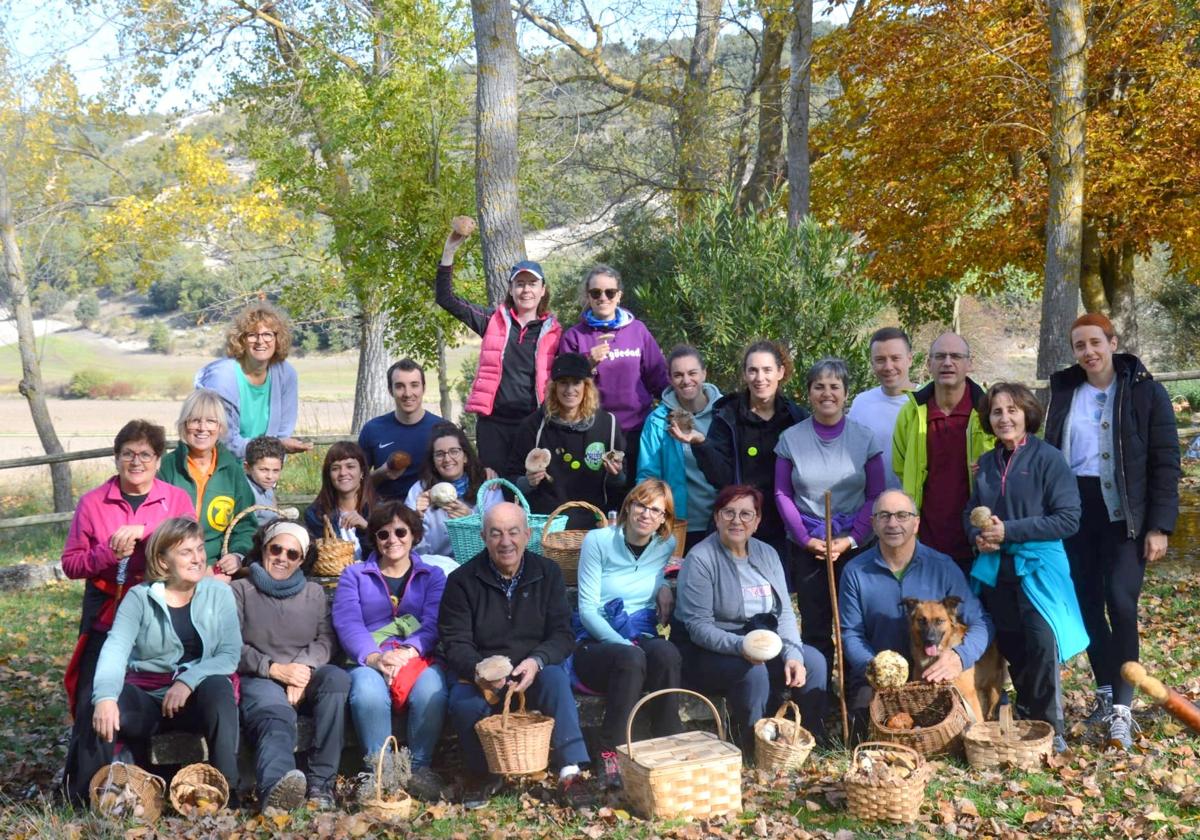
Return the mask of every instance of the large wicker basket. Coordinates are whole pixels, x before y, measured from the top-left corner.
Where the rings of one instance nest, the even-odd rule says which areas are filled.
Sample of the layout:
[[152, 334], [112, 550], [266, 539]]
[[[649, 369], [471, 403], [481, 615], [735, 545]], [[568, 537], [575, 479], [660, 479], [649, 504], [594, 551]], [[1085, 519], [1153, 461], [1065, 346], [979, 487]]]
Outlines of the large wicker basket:
[[1000, 707], [999, 722], [987, 722], [971, 725], [964, 734], [963, 739], [968, 763], [975, 769], [992, 769], [1004, 766], [1010, 766], [1023, 770], [1036, 770], [1042, 767], [1044, 760], [1052, 754], [1054, 730], [1049, 723], [1033, 720], [1013, 720], [1011, 704], [1003, 703]]
[[332, 524], [328, 515], [324, 515], [324, 537], [315, 539], [316, 553], [316, 559], [312, 567], [312, 573], [319, 576], [330, 577], [337, 577], [350, 565], [354, 562], [355, 547], [353, 542], [340, 539], [333, 528]]
[[484, 481], [477, 490], [475, 512], [467, 516], [446, 520], [446, 527], [455, 559], [460, 565], [467, 562], [484, 550], [485, 546], [482, 538], [483, 502], [489, 490], [497, 486], [502, 486], [512, 492], [516, 501], [525, 510], [531, 534], [527, 549], [535, 553], [542, 553], [542, 536], [548, 522], [550, 532], [562, 531], [568, 522], [565, 516], [553, 517], [542, 514], [532, 514], [529, 503], [517, 486], [504, 479], [496, 478]]
[[[876, 740], [905, 745], [926, 756], [939, 755], [963, 755], [962, 733], [968, 723], [967, 713], [960, 694], [952, 686], [923, 683], [910, 683], [900, 687], [878, 690], [870, 703], [869, 710], [871, 735]], [[896, 729], [887, 726], [887, 720], [901, 711], [910, 715], [914, 721], [913, 729]]]
[[371, 798], [363, 803], [363, 810], [374, 817], [385, 820], [407, 820], [412, 816], [413, 798], [402, 790], [388, 792], [386, 797], [382, 784], [384, 760], [389, 748], [394, 752], [400, 752], [395, 736], [389, 735], [379, 751], [374, 776], [375, 788]]
[[198, 803], [201, 798], [217, 806], [214, 810], [220, 810], [228, 804], [230, 792], [229, 784], [221, 772], [208, 763], [195, 763], [181, 768], [172, 779], [169, 789], [169, 799], [172, 806], [176, 811], [185, 816], [203, 816], [205, 811]]
[[[554, 719], [539, 712], [526, 712], [525, 692], [513, 692], [511, 685], [506, 691], [501, 714], [487, 717], [477, 722], [475, 728], [485, 755], [489, 771], [498, 775], [511, 776], [527, 775], [543, 771], [548, 767], [551, 737], [554, 726]], [[520, 698], [517, 712], [511, 711], [512, 699], [515, 693]]]
[[[133, 764], [115, 762], [100, 768], [89, 781], [89, 797], [91, 806], [97, 813], [116, 819], [131, 817], [151, 824], [161, 816], [164, 806], [165, 783], [162, 778], [152, 774]], [[141, 814], [136, 812], [140, 806]]]
[[[780, 706], [773, 717], [761, 719], [754, 724], [755, 754], [756, 768], [769, 771], [796, 770], [804, 764], [815, 745], [815, 740], [811, 733], [802, 727], [799, 707], [789, 699]], [[788, 711], [792, 713], [794, 720], [787, 718]], [[773, 728], [776, 737], [768, 737]]]
[[[645, 819], [685, 817], [701, 818], [716, 815], [738, 813], [742, 810], [742, 755], [738, 748], [725, 740], [721, 718], [712, 703], [701, 694], [684, 689], [664, 689], [645, 695], [632, 710], [626, 725], [626, 744], [616, 746], [625, 795], [632, 809]], [[671, 691], [699, 697], [712, 711], [719, 732], [693, 731], [632, 743], [633, 720], [644, 704]]]
[[559, 565], [566, 585], [574, 587], [577, 583], [577, 574], [582, 542], [591, 529], [577, 529], [548, 531], [554, 518], [573, 508], [580, 508], [590, 511], [596, 517], [597, 527], [603, 527], [606, 521], [606, 514], [595, 506], [585, 501], [570, 501], [559, 506], [549, 514], [550, 519], [543, 528], [541, 554]]
[[[907, 823], [916, 822], [924, 799], [926, 782], [929, 775], [929, 767], [918, 752], [898, 744], [878, 742], [864, 742], [854, 749], [850, 770], [844, 778], [849, 813], [857, 819]], [[917, 766], [907, 779], [864, 780], [852, 771], [860, 752], [869, 753], [905, 753]]]

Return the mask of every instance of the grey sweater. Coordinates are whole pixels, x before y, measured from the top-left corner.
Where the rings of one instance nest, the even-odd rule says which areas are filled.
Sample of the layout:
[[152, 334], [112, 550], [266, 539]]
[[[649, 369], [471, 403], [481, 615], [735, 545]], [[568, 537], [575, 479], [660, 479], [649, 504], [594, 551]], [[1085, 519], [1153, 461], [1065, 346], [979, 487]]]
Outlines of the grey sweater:
[[743, 637], [737, 633], [751, 617], [745, 614], [742, 586], [736, 564], [746, 562], [770, 583], [775, 597], [775, 613], [778, 619], [778, 632], [783, 642], [783, 659], [802, 660], [801, 643], [798, 625], [787, 591], [783, 570], [777, 552], [770, 545], [753, 538], [749, 539], [747, 560], [735, 559], [720, 541], [719, 534], [713, 533], [693, 547], [684, 561], [678, 577], [674, 616], [685, 628], [693, 643], [700, 647], [717, 653], [741, 656]]
[[242, 645], [238, 673], [267, 678], [272, 663], [288, 664], [297, 663], [316, 668], [329, 663], [337, 649], [337, 643], [330, 619], [328, 599], [323, 588], [315, 582], [309, 582], [298, 594], [286, 599], [274, 598], [259, 591], [249, 577], [231, 583], [242, 631]]

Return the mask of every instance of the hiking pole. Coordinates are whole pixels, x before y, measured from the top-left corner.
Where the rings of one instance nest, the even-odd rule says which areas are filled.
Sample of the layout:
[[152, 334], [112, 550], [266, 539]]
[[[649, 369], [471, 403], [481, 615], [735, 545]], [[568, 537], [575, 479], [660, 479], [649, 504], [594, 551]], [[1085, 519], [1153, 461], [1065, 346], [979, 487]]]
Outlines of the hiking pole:
[[1200, 709], [1184, 696], [1147, 673], [1145, 667], [1138, 661], [1125, 662], [1121, 670], [1122, 677], [1128, 682], [1148, 695], [1174, 717], [1195, 731], [1200, 733]]
[[846, 702], [846, 688], [843, 665], [839, 607], [836, 588], [836, 581], [832, 551], [833, 531], [832, 498], [831, 491], [827, 490], [824, 497], [825, 507], [825, 555], [829, 594], [832, 610], [834, 657], [839, 689], [839, 697], [843, 736], [843, 742], [848, 747], [850, 739], [849, 721]]

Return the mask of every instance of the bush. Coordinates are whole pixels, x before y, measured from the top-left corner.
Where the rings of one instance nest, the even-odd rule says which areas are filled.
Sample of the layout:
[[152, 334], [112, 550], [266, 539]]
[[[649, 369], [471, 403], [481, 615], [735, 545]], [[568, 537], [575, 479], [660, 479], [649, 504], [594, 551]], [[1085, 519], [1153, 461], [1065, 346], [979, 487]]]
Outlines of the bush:
[[33, 290], [34, 306], [38, 315], [43, 318], [50, 318], [57, 313], [67, 304], [68, 296], [64, 291], [43, 283]]
[[168, 378], [166, 385], [166, 395], [172, 399], [181, 400], [187, 397], [193, 389], [193, 381], [192, 377], [181, 375], [173, 375]]
[[89, 328], [95, 323], [99, 316], [100, 312], [100, 303], [97, 297], [94, 293], [88, 292], [81, 296], [75, 308], [75, 316], [84, 328]]
[[173, 347], [173, 341], [171, 332], [164, 323], [158, 322], [150, 330], [147, 338], [148, 348], [150, 352], [162, 354], [171, 354]]
[[100, 371], [86, 369], [74, 373], [64, 390], [64, 396], [68, 398], [85, 399], [126, 399], [134, 395], [135, 389], [133, 383], [125, 380], [117, 380], [110, 374]]
[[[454, 386], [455, 394], [458, 398], [461, 405], [465, 406], [478, 370], [479, 354], [475, 353], [469, 356], [463, 360], [460, 369], [461, 378]], [[458, 423], [471, 441], [475, 445], [477, 415], [463, 410], [460, 414]]]

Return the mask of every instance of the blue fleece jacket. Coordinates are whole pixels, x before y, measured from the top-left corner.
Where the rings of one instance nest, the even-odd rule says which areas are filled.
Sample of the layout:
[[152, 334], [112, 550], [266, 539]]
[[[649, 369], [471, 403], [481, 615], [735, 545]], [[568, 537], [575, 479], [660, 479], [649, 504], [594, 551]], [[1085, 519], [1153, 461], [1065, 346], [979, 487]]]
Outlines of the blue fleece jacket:
[[[240, 435], [240, 392], [237, 374], [238, 360], [231, 358], [222, 358], [206, 364], [195, 376], [194, 386], [198, 388], [208, 388], [217, 392], [221, 397], [226, 409], [228, 430], [225, 445], [240, 459], [244, 458], [246, 445], [250, 442]], [[270, 383], [269, 416], [265, 434], [279, 438], [291, 437], [295, 432], [298, 410], [298, 378], [294, 367], [286, 361], [272, 363], [268, 369], [268, 379]]]
[[[636, 483], [648, 478], [659, 478], [671, 487], [677, 517], [687, 519], [689, 532], [706, 531], [717, 492], [700, 468], [690, 446], [681, 443], [670, 435], [668, 429], [668, 413], [680, 407], [673, 387], [662, 392], [661, 402], [648, 417], [642, 431], [637, 468]], [[723, 396], [714, 384], [704, 383], [704, 389], [708, 402], [703, 410], [694, 414], [696, 428], [707, 436], [712, 421], [715, 402]]]
[[663, 583], [666, 564], [674, 552], [676, 542], [674, 536], [654, 537], [639, 558], [635, 558], [626, 544], [624, 526], [611, 526], [587, 532], [582, 544], [578, 572], [578, 603], [580, 620], [590, 636], [598, 641], [625, 644], [632, 643], [611, 626], [605, 614], [605, 605], [618, 598], [624, 602], [625, 612], [631, 616], [642, 610], [655, 608], [657, 591]]

